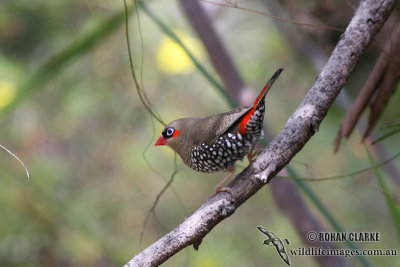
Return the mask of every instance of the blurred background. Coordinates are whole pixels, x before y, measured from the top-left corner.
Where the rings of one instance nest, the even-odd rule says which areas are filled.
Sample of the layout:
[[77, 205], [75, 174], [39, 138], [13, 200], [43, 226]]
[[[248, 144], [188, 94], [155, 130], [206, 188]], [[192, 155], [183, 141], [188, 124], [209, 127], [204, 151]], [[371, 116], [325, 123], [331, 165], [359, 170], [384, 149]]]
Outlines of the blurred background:
[[[164, 126], [153, 120], [140, 101], [131, 74], [124, 26], [124, 6], [122, 1], [30, 0], [2, 0], [0, 6], [0, 144], [13, 151], [24, 163], [32, 176], [27, 180], [23, 167], [4, 150], [0, 150], [0, 266], [121, 266], [137, 253], [174, 228], [201, 205], [223, 174], [198, 174], [177, 160], [178, 171], [172, 184], [161, 197], [144, 230], [144, 222], [159, 192], [166, 184], [174, 171], [174, 154], [167, 148], [153, 146]], [[256, 95], [278, 66], [285, 69], [267, 97], [265, 124], [272, 138], [278, 133], [305, 96], [340, 36], [341, 32], [324, 28], [301, 26], [281, 21], [243, 9], [229, 7], [230, 2], [222, 1], [223, 6], [203, 1], [200, 6], [211, 22], [219, 39], [248, 92]], [[400, 225], [398, 214], [400, 159], [394, 159], [391, 164], [342, 179], [318, 182], [291, 182], [309, 212], [304, 219], [312, 216], [325, 231], [337, 232], [339, 224], [346, 232], [381, 232], [381, 242], [360, 242], [355, 245], [363, 249], [399, 249]], [[180, 46], [171, 40], [148, 13], [139, 8], [138, 15], [133, 11], [129, 23], [135, 70], [149, 100], [165, 122], [188, 116], [203, 116], [228, 111], [231, 107], [221, 94], [192, 63]], [[296, 204], [283, 212], [279, 204], [286, 198], [274, 195], [270, 186], [266, 186], [206, 236], [197, 252], [188, 247], [171, 258], [162, 266], [286, 266], [273, 248], [261, 245], [265, 238], [255, 226], [262, 226], [291, 242], [287, 249], [305, 247], [299, 224], [287, 215], [296, 211]], [[289, 165], [297, 177], [313, 178], [347, 174], [386, 160], [399, 152], [400, 141], [397, 133], [372, 146], [360, 143], [365, 124], [342, 142], [339, 150], [335, 155], [333, 143], [343, 118], [365, 82], [397, 23], [391, 19], [359, 62], [344, 91], [323, 122], [319, 131]], [[252, 0], [238, 2], [239, 6], [302, 22], [345, 29], [354, 12], [357, 1], [277, 1]], [[185, 1], [146, 1], [146, 7], [177, 36], [218, 83], [224, 83], [182, 5]], [[387, 123], [399, 124], [400, 110], [398, 106], [400, 96], [398, 92], [392, 96], [374, 129], [368, 143], [388, 133]], [[365, 257], [364, 261], [354, 257], [344, 260], [350, 266], [397, 266], [400, 261], [398, 257]], [[310, 256], [290, 257], [294, 266], [321, 266], [321, 262]], [[343, 242], [333, 244], [338, 248], [352, 248]], [[319, 204], [332, 215], [332, 220], [323, 213]], [[237, 164], [245, 168], [247, 160]], [[138, 241], [143, 233], [142, 246]], [[372, 154], [371, 162], [366, 149]], [[318, 199], [311, 198], [311, 191]], [[361, 118], [367, 118], [368, 110]], [[278, 183], [279, 177], [270, 183]]]

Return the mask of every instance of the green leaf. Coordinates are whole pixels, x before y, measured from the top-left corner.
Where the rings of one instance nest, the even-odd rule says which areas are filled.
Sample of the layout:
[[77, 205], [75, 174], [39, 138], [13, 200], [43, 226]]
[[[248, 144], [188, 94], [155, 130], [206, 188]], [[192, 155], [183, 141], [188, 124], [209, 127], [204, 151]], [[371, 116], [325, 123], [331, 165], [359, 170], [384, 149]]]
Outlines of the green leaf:
[[[374, 169], [375, 174], [386, 199], [387, 204], [391, 214], [394, 224], [395, 227], [397, 231], [397, 235], [400, 242], [400, 212], [399, 208], [396, 204], [393, 199], [386, 183], [379, 169]], [[368, 155], [371, 164], [375, 164], [375, 161], [367, 147], [365, 145], [365, 149]]]
[[[0, 111], [0, 116], [6, 114], [23, 100], [33, 93], [39, 92], [42, 85], [47, 81], [58, 74], [60, 70], [73, 60], [86, 53], [92, 48], [103, 40], [117, 28], [121, 24], [124, 22], [125, 15], [125, 11], [123, 8], [120, 12], [109, 18], [90, 31], [76, 39], [70, 44], [58, 53], [52, 57], [34, 73], [27, 78], [19, 87], [18, 94], [12, 103]], [[130, 14], [134, 9], [130, 8], [129, 11]]]
[[[395, 129], [380, 137], [371, 143], [371, 144], [375, 144], [393, 135], [400, 133], [400, 127], [397, 129]], [[393, 125], [389, 126], [391, 127], [395, 126]], [[389, 127], [388, 125], [387, 127]]]
[[[308, 185], [299, 179], [294, 179], [298, 187], [303, 190], [304, 193], [309, 197], [312, 202], [317, 208], [322, 215], [326, 218], [334, 229], [338, 232], [347, 232], [334, 217], [330, 212], [325, 206], [319, 198], [311, 189]], [[362, 255], [357, 255], [358, 258], [364, 267], [372, 266], [368, 259]], [[354, 250], [360, 250], [360, 247], [355, 243], [349, 240], [345, 240], [348, 247]], [[285, 168], [291, 176], [295, 177], [298, 176], [295, 172], [290, 166], [286, 166]]]

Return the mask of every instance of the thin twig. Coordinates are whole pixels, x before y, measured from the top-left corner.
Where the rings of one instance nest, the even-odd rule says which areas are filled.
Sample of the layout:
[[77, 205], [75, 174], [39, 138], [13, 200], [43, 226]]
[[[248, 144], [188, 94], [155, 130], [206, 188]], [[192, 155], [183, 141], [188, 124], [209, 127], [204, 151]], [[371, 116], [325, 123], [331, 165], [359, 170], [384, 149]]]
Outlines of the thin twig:
[[8, 149], [2, 145], [0, 143], [0, 147], [10, 154], [12, 156], [22, 165], [25, 170], [28, 180], [29, 180], [30, 176], [30, 175], [27, 168], [26, 167], [22, 161], [23, 160], [21, 160], [13, 153]]
[[[140, 85], [135, 73], [134, 68], [134, 63], [131, 49], [129, 33], [128, 13], [128, 9], [127, 5], [126, 0], [124, 0], [125, 16], [125, 32], [128, 51], [129, 62], [130, 64], [131, 72], [137, 91], [140, 100], [146, 109], [151, 115], [154, 118], [163, 125], [165, 126], [166, 124], [161, 118], [160, 116], [155, 113], [153, 106], [152, 108], [151, 102], [149, 102], [141, 86]], [[140, 30], [140, 25], [139, 28]]]
[[147, 223], [150, 217], [150, 215], [153, 215], [155, 218], [155, 209], [160, 199], [164, 193], [170, 186], [172, 183], [174, 179], [176, 174], [178, 173], [177, 161], [176, 152], [174, 155], [174, 169], [170, 177], [170, 179], [157, 195], [155, 201], [154, 201], [152, 206], [148, 212], [142, 226], [142, 229], [141, 229], [139, 241], [140, 249], [142, 249], [142, 243], [144, 232], [145, 232]]
[[340, 32], [344, 32], [344, 29], [329, 26], [321, 25], [317, 25], [309, 23], [299, 22], [295, 20], [282, 18], [277, 16], [272, 15], [261, 11], [249, 8], [239, 6], [237, 3], [231, 3], [227, 1], [223, 1], [226, 3], [220, 3], [208, 0], [201, 0], [204, 2], [219, 6], [227, 7], [241, 10], [246, 11], [264, 16], [266, 16], [280, 21], [287, 22], [293, 24], [321, 29], [323, 29]]
[[177, 227], [131, 259], [125, 266], [158, 266], [176, 253], [184, 248], [197, 242], [202, 239], [220, 222], [234, 213], [237, 208], [251, 197], [279, 172], [304, 146], [315, 133], [341, 90], [354, 69], [358, 61], [386, 20], [396, 4], [395, 0], [380, 1], [376, 0], [362, 1], [350, 23], [315, 82], [298, 108], [290, 118], [278, 136], [270, 142], [259, 157], [248, 167], [237, 176], [229, 185], [235, 197], [228, 193], [223, 192], [206, 201], [200, 208], [187, 218]]
[[300, 180], [314, 182], [319, 182], [323, 181], [334, 180], [352, 177], [366, 172], [369, 171], [377, 169], [391, 162], [400, 156], [400, 152], [386, 160], [382, 162], [363, 169], [344, 174], [332, 176], [322, 177], [311, 178], [309, 177], [301, 177], [281, 176], [276, 176], [276, 177], [289, 179], [296, 180]]

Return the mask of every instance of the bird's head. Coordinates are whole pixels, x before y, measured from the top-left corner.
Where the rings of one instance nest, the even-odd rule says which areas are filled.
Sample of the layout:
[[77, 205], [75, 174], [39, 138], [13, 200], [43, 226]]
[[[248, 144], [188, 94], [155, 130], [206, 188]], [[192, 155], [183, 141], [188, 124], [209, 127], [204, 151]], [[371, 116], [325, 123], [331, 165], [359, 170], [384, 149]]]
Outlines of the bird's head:
[[172, 122], [165, 126], [163, 130], [161, 135], [155, 144], [155, 146], [166, 145], [171, 148], [179, 154], [181, 154], [182, 150], [188, 143], [187, 137], [191, 135], [187, 133], [191, 131], [192, 119], [186, 118], [183, 119], [179, 119]]

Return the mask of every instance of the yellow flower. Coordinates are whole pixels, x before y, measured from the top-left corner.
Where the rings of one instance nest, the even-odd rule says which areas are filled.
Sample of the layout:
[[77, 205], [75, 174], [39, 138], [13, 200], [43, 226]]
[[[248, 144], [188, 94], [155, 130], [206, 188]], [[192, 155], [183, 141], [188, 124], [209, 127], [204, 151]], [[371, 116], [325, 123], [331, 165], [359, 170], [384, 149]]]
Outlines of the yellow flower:
[[[176, 74], [187, 73], [193, 71], [195, 67], [188, 55], [185, 52], [178, 44], [167, 36], [164, 36], [161, 41], [158, 48], [157, 57], [158, 65], [161, 70], [167, 73], [172, 74]], [[189, 37], [186, 33], [175, 29], [174, 32], [182, 42], [197, 60], [201, 60], [203, 57], [203, 53], [201, 43], [197, 39]]]
[[1, 81], [0, 79], [0, 109], [5, 107], [7, 106], [15, 99], [16, 95], [16, 89], [15, 84], [9, 81]]

